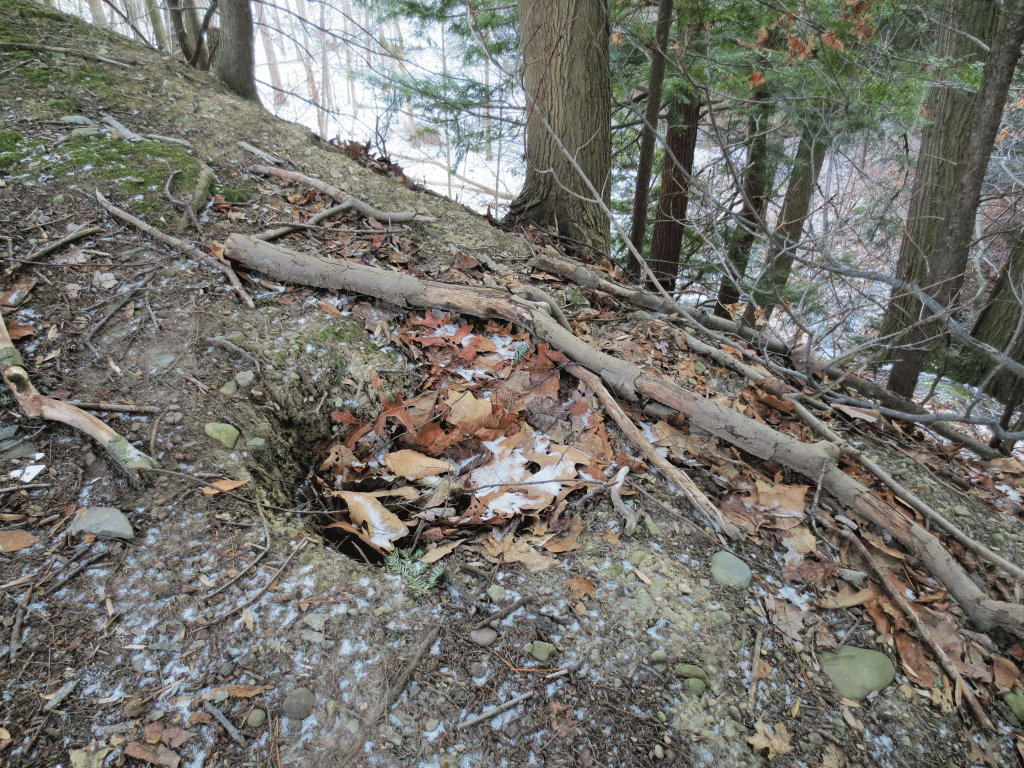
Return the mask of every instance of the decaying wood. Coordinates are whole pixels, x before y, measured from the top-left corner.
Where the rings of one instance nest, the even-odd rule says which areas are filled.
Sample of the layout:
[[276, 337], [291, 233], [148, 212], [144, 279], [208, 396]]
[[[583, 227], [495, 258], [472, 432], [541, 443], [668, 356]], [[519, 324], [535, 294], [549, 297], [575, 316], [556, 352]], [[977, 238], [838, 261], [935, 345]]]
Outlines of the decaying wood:
[[[677, 304], [642, 289], [635, 289], [612, 282], [585, 266], [556, 256], [548, 252], [543, 252], [531, 259], [531, 266], [567, 279], [581, 286], [599, 290], [641, 308], [671, 315], [675, 313], [684, 316], [702, 330], [731, 334], [750, 342], [752, 346], [778, 354], [791, 355], [794, 351], [778, 340], [767, 338], [746, 325], [705, 313], [698, 309]], [[930, 416], [926, 409], [887, 390], [883, 386], [833, 366], [824, 366], [821, 372], [834, 382], [841, 379], [843, 385], [857, 392], [863, 397], [881, 404], [880, 411], [888, 417], [915, 422], [917, 417]], [[1003, 455], [987, 445], [964, 434], [947, 422], [927, 423], [927, 428], [944, 438], [969, 450], [984, 460], [992, 460]], [[875, 407], [868, 403], [849, 403], [865, 407]]]
[[321, 180], [296, 172], [284, 170], [273, 166], [255, 165], [250, 169], [255, 173], [265, 175], [272, 175], [309, 186], [333, 198], [345, 209], [351, 208], [366, 217], [371, 217], [386, 224], [393, 224], [404, 223], [412, 220], [416, 217], [416, 212], [389, 212], [381, 211], [345, 192], [335, 186]]
[[603, 407], [626, 437], [647, 459], [650, 464], [660, 470], [671, 483], [682, 492], [685, 497], [701, 515], [733, 540], [740, 538], [740, 532], [687, 475], [661, 455], [636, 426], [615, 400], [602, 383], [599, 377], [587, 369], [577, 364], [572, 364], [566, 367], [569, 373], [584, 382], [593, 389]]
[[980, 628], [989, 629], [998, 625], [1024, 629], [1024, 606], [989, 598], [969, 577], [936, 537], [845, 473], [836, 465], [840, 450], [829, 442], [805, 443], [740, 414], [722, 403], [705, 399], [639, 367], [596, 350], [559, 325], [538, 305], [527, 304], [500, 290], [423, 281], [412, 276], [298, 252], [240, 235], [232, 235], [224, 245], [227, 258], [283, 282], [361, 293], [405, 308], [450, 310], [480, 318], [499, 318], [520, 326], [598, 375], [611, 392], [632, 402], [647, 397], [683, 414], [694, 427], [709, 433], [751, 455], [777, 463], [809, 479], [859, 517], [887, 530], [924, 563]]
[[4, 321], [0, 317], [0, 371], [4, 380], [16, 399], [24, 415], [62, 422], [83, 432], [95, 439], [111, 456], [120, 468], [133, 480], [141, 482], [140, 473], [157, 467], [155, 461], [139, 450], [99, 419], [70, 404], [40, 395], [31, 382], [20, 354], [13, 344]]

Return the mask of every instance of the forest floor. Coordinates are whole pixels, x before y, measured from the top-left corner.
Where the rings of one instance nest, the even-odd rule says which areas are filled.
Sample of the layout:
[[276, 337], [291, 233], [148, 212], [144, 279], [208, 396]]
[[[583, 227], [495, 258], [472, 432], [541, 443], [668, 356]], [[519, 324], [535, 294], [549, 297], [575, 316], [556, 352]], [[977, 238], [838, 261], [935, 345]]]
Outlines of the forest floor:
[[[257, 158], [240, 140], [378, 210], [416, 214], [401, 225], [350, 210], [276, 240], [284, 247], [423, 281], [492, 289], [541, 288], [559, 303], [575, 336], [789, 436], [811, 439], [792, 411], [723, 361], [690, 350], [680, 334], [701, 330], [529, 266], [537, 253], [559, 256], [544, 236], [509, 233], [470, 211], [375, 172], [372, 158], [337, 148], [226, 94], [208, 75], [38, 5], [0, 0], [0, 41], [37, 47], [0, 47], [0, 171], [3, 319], [36, 389], [54, 399], [99, 405], [95, 413], [157, 462], [163, 473], [137, 484], [96, 443], [68, 425], [24, 417], [12, 396], [0, 405], [0, 764], [15, 766], [648, 766], [1011, 766], [1024, 734], [1011, 706], [1024, 656], [1015, 631], [975, 632], [940, 582], [884, 531], [856, 523], [810, 481], [671, 417], [623, 402], [627, 414], [744, 535], [730, 540], [678, 495], [611, 419], [594, 389], [567, 372], [567, 358], [511, 322], [393, 306], [355, 294], [279, 283], [255, 272], [242, 274], [251, 309], [217, 269], [104, 212], [94, 193], [163, 232], [218, 255], [229, 237], [303, 223], [335, 203], [303, 181], [249, 172]], [[982, 463], [911, 426], [890, 424], [871, 410], [828, 415], [829, 424], [945, 517], [1011, 562], [1024, 563], [1023, 468], [1014, 458]], [[1019, 603], [1019, 584], [944, 535], [951, 552], [987, 595]], [[867, 680], [856, 663], [841, 695], [826, 669], [828, 653], [855, 648], [883, 655], [881, 678]], [[112, 538], [77, 531], [85, 512], [120, 511], [133, 530]], [[187, 200], [202, 174], [200, 160], [215, 173], [214, 201], [193, 221], [173, 200]], [[868, 555], [823, 526], [829, 520], [856, 528]], [[880, 584], [879, 572], [901, 586], [917, 624]], [[936, 662], [938, 647], [962, 678], [957, 685]], [[880, 498], [893, 494], [859, 473]]]

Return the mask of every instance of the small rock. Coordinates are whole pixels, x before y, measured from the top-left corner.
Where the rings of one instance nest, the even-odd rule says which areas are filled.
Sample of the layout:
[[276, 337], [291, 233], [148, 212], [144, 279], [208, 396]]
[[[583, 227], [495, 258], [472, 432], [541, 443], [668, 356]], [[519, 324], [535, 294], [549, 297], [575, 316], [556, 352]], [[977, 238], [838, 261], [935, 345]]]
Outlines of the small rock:
[[543, 662], [547, 660], [551, 654], [555, 652], [556, 648], [553, 644], [545, 641], [533, 641], [526, 646], [525, 650], [537, 660]]
[[493, 584], [486, 589], [486, 593], [491, 600], [495, 603], [500, 603], [504, 601], [506, 597], [506, 589], [502, 586], [497, 584]]
[[153, 350], [148, 353], [149, 358], [157, 367], [165, 369], [169, 367], [174, 361], [176, 356], [174, 354], [170, 353]]
[[688, 690], [695, 695], [698, 696], [702, 695], [706, 691], [707, 684], [704, 680], [695, 677], [687, 679], [685, 683]]
[[267, 716], [266, 712], [262, 709], [256, 708], [250, 712], [246, 719], [246, 726], [250, 728], [259, 728], [266, 722]]
[[247, 387], [251, 385], [254, 379], [254, 371], [241, 371], [235, 374], [234, 379], [239, 387]]
[[312, 691], [304, 687], [297, 687], [290, 692], [286, 697], [282, 707], [282, 714], [289, 719], [298, 720], [303, 720], [311, 714], [315, 700], [315, 696]]
[[232, 425], [220, 422], [210, 422], [205, 425], [204, 430], [207, 435], [216, 440], [230, 450], [234, 448], [240, 434], [239, 430]]
[[233, 380], [229, 380], [218, 389], [220, 393], [226, 396], [232, 396], [238, 393], [239, 385]]
[[676, 664], [673, 669], [678, 676], [684, 678], [696, 678], [708, 682], [708, 675], [703, 669], [696, 665], [690, 664]]
[[1003, 694], [1003, 700], [1010, 708], [1019, 721], [1024, 722], [1024, 695], [1013, 691]]
[[663, 649], [657, 649], [651, 654], [650, 659], [653, 663], [659, 663], [663, 662], [667, 660], [667, 652]]
[[430, 733], [437, 730], [440, 725], [440, 719], [432, 717], [425, 720], [423, 724], [423, 728], [425, 732]]
[[711, 558], [711, 575], [716, 582], [722, 585], [744, 589], [748, 588], [752, 580], [752, 572], [748, 565], [733, 554], [726, 551], [718, 551]]
[[872, 691], [880, 691], [893, 682], [895, 675], [895, 667], [887, 655], [875, 650], [846, 646], [839, 653], [823, 652], [820, 657], [822, 668], [832, 681], [841, 696], [855, 701], [867, 697]]
[[221, 676], [226, 677], [230, 676], [233, 672], [235, 667], [234, 663], [230, 661], [225, 661], [220, 664], [218, 668], [218, 672]]
[[487, 647], [494, 643], [498, 636], [497, 631], [489, 627], [485, 627], [474, 630], [470, 633], [470, 640], [481, 647]]
[[131, 538], [135, 535], [133, 529], [126, 516], [114, 507], [88, 507], [84, 513], [73, 521], [69, 531], [74, 535], [81, 534], [93, 534], [100, 538]]

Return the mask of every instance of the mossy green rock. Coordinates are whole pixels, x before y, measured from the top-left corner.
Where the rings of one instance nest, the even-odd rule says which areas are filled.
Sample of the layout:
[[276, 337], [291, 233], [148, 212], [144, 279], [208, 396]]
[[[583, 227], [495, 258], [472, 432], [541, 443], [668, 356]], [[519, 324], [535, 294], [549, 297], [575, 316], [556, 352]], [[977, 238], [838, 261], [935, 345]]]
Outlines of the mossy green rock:
[[822, 667], [842, 697], [852, 700], [863, 699], [873, 692], [880, 691], [893, 682], [895, 675], [895, 668], [888, 656], [878, 651], [847, 646], [837, 653], [825, 652], [820, 655]]
[[1019, 721], [1024, 722], [1024, 695], [1011, 691], [1004, 694], [1003, 699], [1013, 712]]
[[752, 578], [752, 572], [748, 565], [739, 558], [726, 551], [718, 551], [711, 557], [711, 576], [718, 584], [743, 589], [749, 588]]
[[210, 422], [205, 425], [204, 430], [207, 435], [216, 440], [230, 450], [234, 448], [240, 435], [239, 430], [233, 426], [229, 424], [218, 422]]

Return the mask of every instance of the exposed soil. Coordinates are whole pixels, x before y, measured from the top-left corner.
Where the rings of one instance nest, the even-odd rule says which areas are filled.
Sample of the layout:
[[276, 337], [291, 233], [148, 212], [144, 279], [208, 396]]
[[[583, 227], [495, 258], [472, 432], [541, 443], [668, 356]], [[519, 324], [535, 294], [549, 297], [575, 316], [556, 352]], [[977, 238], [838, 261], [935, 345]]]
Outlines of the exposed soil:
[[[34, 282], [25, 301], [2, 312], [36, 388], [57, 399], [155, 407], [153, 411], [97, 414], [169, 471], [144, 488], [129, 484], [102, 450], [69, 426], [22, 417], [12, 399], [4, 401], [0, 464], [5, 473], [41, 463], [38, 478], [0, 482], [0, 526], [31, 533], [39, 542], [0, 557], [0, 762], [12, 766], [184, 765], [745, 766], [754, 764], [844, 766], [1015, 765], [1020, 726], [991, 680], [977, 689], [997, 732], [984, 733], [952, 696], [907, 677], [893, 642], [866, 608], [817, 609], [812, 602], [835, 592], [835, 572], [819, 583], [786, 583], [783, 538], [770, 526], [730, 544], [690, 513], [654, 473], [639, 482], [663, 503], [632, 495], [645, 519], [631, 536], [603, 492], [567, 497], [581, 528], [577, 548], [552, 556], [553, 566], [536, 572], [475, 545], [488, 526], [471, 527], [436, 588], [422, 592], [400, 575], [327, 546], [313, 480], [334, 437], [348, 434], [333, 412], [372, 422], [384, 402], [417, 394], [426, 375], [391, 338], [408, 316], [353, 296], [277, 286], [254, 274], [243, 281], [258, 307], [245, 308], [222, 275], [105, 214], [91, 196], [93, 189], [162, 231], [214, 250], [231, 232], [256, 233], [311, 216], [332, 202], [292, 183], [246, 173], [256, 158], [237, 143], [246, 142], [384, 211], [415, 211], [414, 221], [388, 230], [353, 214], [282, 242], [440, 280], [499, 284], [468, 260], [500, 264], [526, 282], [527, 241], [454, 204], [376, 174], [303, 129], [229, 96], [216, 82], [170, 58], [34, 5], [0, 0], [1, 40], [67, 47], [132, 64], [122, 67], [72, 54], [0, 49], [0, 222], [6, 265], [0, 289], [24, 276]], [[1011, 499], [1022, 479], [1009, 471], [985, 485], [911, 430], [894, 436], [859, 423], [847, 432], [933, 505], [1011, 561], [1024, 562], [1020, 509]], [[828, 638], [889, 653], [899, 671], [892, 685], [860, 702], [843, 701], [819, 665]], [[547, 278], [542, 283], [563, 290], [567, 314], [602, 305], [621, 317], [591, 326], [591, 342], [639, 360], [663, 342], [651, 326], [663, 321]], [[85, 507], [114, 507], [127, 515], [136, 535], [123, 541], [74, 537], [69, 526]], [[201, 235], [170, 198], [187, 199], [201, 172], [199, 159], [215, 172], [217, 202], [201, 211]], [[727, 547], [751, 565], [750, 588], [724, 587], [710, 577], [710, 556]], [[109, 126], [75, 137], [69, 114], [101, 123], [107, 114], [136, 133], [188, 140], [191, 150], [159, 139], [133, 144], [112, 136]], [[779, 596], [806, 610], [802, 641], [787, 637], [765, 608]], [[705, 360], [691, 381], [726, 397], [746, 387], [742, 379]], [[709, 462], [687, 460], [699, 483], [724, 503], [730, 483]], [[26, 257], [87, 225], [102, 229], [29, 265]], [[207, 435], [210, 422], [232, 424], [241, 433], [232, 449]], [[995, 635], [990, 651], [1019, 665], [1017, 638]], [[772, 465], [729, 453], [728, 460], [781, 483]], [[243, 482], [232, 495], [204, 493], [221, 477]], [[526, 695], [507, 710], [473, 724], [470, 719]], [[845, 567], [864, 568], [850, 552], [835, 553]], [[978, 579], [994, 578], [994, 570], [973, 560]], [[489, 624], [486, 618], [522, 599], [524, 603]], [[610, 428], [617, 451], [632, 452]], [[129, 299], [107, 319], [117, 297]]]

